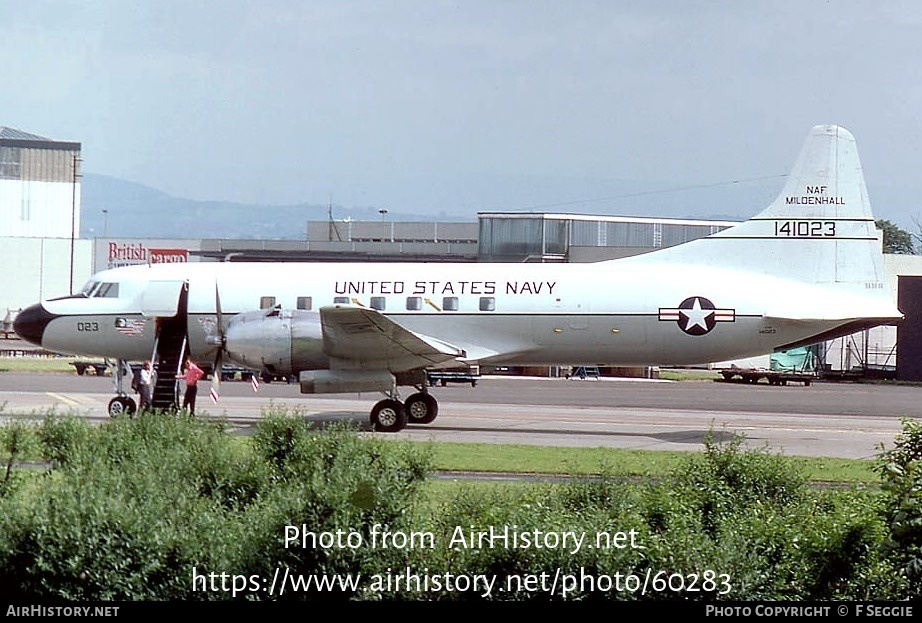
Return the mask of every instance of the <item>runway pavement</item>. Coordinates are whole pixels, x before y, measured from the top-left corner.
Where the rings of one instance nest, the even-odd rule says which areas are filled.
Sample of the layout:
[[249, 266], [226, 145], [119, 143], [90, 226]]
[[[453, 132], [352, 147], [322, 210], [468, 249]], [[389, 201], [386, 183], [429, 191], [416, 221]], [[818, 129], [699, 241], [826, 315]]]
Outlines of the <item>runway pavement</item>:
[[[429, 388], [439, 402], [439, 417], [430, 425], [413, 426], [386, 437], [399, 439], [589, 447], [610, 447], [652, 450], [699, 450], [709, 431], [722, 438], [741, 433], [749, 445], [788, 455], [852, 458], [874, 458], [882, 445], [890, 448], [901, 427], [901, 417], [917, 418], [922, 408], [922, 386], [814, 382], [810, 385], [769, 386], [707, 381], [666, 381], [627, 379], [576, 380], [496, 376], [482, 378], [476, 387], [461, 384]], [[296, 410], [311, 422], [352, 421], [368, 429], [368, 411], [381, 396], [375, 393], [313, 396], [300, 394], [298, 386], [281, 383], [262, 384], [256, 393], [247, 381], [222, 382], [220, 403], [214, 405], [209, 398], [207, 381], [199, 392], [198, 413], [210, 417], [223, 417], [244, 434], [270, 408]], [[112, 395], [112, 378], [66, 374], [33, 374], [0, 372], [0, 419], [45, 414], [49, 409], [102, 421], [107, 420], [106, 407]]]

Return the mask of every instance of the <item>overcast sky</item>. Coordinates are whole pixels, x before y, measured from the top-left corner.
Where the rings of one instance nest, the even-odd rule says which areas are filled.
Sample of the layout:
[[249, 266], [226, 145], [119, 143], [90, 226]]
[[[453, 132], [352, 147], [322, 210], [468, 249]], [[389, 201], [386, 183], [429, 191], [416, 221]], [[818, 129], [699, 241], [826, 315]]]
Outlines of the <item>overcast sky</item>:
[[777, 177], [789, 171], [812, 125], [840, 123], [855, 135], [876, 213], [906, 226], [921, 215], [922, 4], [916, 1], [810, 0], [775, 1], [455, 0], [289, 0], [0, 0], [0, 124], [45, 137], [82, 142], [84, 171], [139, 182], [179, 197], [273, 204], [325, 203], [474, 214], [479, 210], [528, 208], [502, 192], [504, 180], [570, 180], [526, 199], [576, 210], [597, 190], [589, 180], [621, 180], [671, 188]]

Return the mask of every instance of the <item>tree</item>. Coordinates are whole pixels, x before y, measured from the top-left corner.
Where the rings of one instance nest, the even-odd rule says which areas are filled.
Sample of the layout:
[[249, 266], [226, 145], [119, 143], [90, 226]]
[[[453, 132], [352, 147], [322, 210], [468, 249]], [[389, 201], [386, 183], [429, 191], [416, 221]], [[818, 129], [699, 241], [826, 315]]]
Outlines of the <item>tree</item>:
[[915, 254], [913, 235], [887, 220], [882, 219], [875, 222], [876, 226], [883, 231], [883, 252], [890, 254]]

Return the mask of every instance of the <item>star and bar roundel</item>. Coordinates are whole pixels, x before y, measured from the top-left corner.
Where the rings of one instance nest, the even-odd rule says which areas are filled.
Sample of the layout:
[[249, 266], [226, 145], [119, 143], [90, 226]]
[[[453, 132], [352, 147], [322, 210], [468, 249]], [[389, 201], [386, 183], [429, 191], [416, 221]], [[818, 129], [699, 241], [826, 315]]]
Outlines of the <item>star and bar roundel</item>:
[[659, 308], [659, 321], [676, 321], [680, 329], [687, 334], [695, 336], [705, 335], [713, 329], [717, 322], [735, 322], [735, 309], [719, 309], [707, 298], [700, 296], [692, 296], [682, 301], [677, 308]]

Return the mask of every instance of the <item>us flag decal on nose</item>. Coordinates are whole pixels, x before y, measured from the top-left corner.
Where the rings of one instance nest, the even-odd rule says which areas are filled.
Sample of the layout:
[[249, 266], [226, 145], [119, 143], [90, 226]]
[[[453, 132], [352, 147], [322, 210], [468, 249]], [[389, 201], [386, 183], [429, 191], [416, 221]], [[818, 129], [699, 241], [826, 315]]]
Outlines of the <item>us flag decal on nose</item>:
[[717, 322], [735, 322], [735, 309], [717, 309], [709, 299], [699, 296], [694, 296], [684, 299], [677, 308], [659, 308], [659, 321], [675, 321], [682, 331], [690, 335], [698, 336], [706, 334], [712, 330]]

